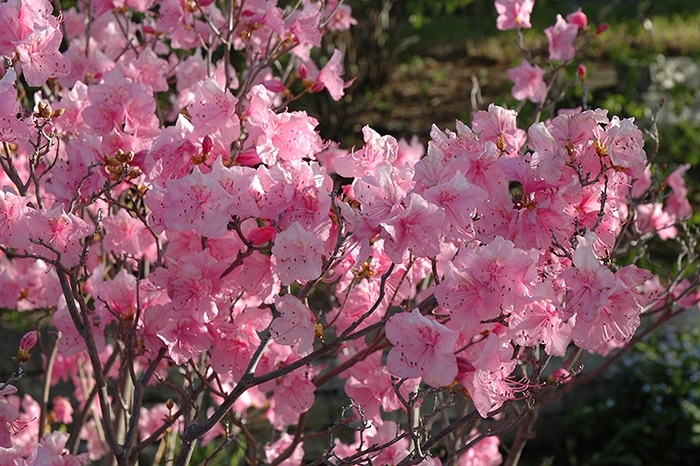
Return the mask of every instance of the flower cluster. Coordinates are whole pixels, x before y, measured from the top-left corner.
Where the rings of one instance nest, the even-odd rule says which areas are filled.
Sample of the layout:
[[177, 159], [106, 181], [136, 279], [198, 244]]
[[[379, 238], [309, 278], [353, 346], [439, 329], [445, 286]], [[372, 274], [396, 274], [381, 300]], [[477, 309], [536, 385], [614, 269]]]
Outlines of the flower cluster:
[[[51, 410], [27, 397], [19, 407], [11, 384], [0, 390], [0, 457], [5, 465], [82, 464], [109, 454], [125, 466], [163, 436], [180, 437], [177, 464], [186, 465], [196, 441], [229, 443], [234, 436], [245, 435], [253, 457], [275, 464], [298, 464], [303, 457], [307, 412], [318, 403], [318, 388], [340, 377], [353, 409], [332, 430], [357, 425], [354, 445], [333, 438], [324, 460], [376, 464], [441, 464], [426, 452], [444, 437], [418, 433], [421, 400], [432, 394], [459, 395], [478, 417], [491, 418], [542, 388], [540, 351], [559, 358], [572, 346], [604, 355], [629, 343], [653, 297], [640, 291], [653, 275], [633, 264], [613, 267], [621, 242], [659, 235], [676, 236], [675, 224], [691, 215], [681, 167], [668, 178], [668, 199], [648, 197], [653, 185], [642, 134], [632, 119], [611, 118], [605, 110], [577, 109], [519, 129], [515, 111], [493, 105], [475, 114], [470, 125], [457, 121], [455, 131], [433, 127], [427, 149], [363, 128], [364, 146], [349, 152], [319, 136], [317, 119], [303, 111], [289, 111], [286, 104], [306, 93], [325, 92], [338, 101], [351, 82], [343, 78], [342, 53], [336, 48], [322, 67], [316, 57], [325, 33], [354, 25], [350, 7], [336, 1], [302, 1], [285, 8], [273, 0], [240, 2], [139, 0], [81, 2], [61, 14], [64, 29], [47, 0], [16, 0], [0, 4], [0, 52], [8, 60], [0, 85], [0, 308], [48, 313], [58, 334], [46, 374], [52, 384], [72, 382], [73, 398], [54, 397]], [[587, 29], [586, 16], [577, 11], [548, 29], [550, 61], [572, 61], [578, 32]], [[526, 62], [510, 71], [515, 99], [543, 103], [549, 94], [542, 69]], [[455, 450], [462, 464], [498, 464], [498, 440], [474, 429]], [[498, 29], [528, 27], [534, 1], [497, 1]], [[144, 403], [149, 386], [177, 386], [178, 401]], [[277, 433], [257, 443], [246, 424], [263, 418]], [[25, 362], [38, 337], [35, 332], [23, 340], [16, 362]], [[385, 414], [403, 410], [413, 423], [401, 426]], [[522, 381], [514, 369], [533, 365], [537, 375]], [[32, 435], [17, 435], [19, 422], [33, 423]], [[62, 425], [78, 423], [70, 440]]]

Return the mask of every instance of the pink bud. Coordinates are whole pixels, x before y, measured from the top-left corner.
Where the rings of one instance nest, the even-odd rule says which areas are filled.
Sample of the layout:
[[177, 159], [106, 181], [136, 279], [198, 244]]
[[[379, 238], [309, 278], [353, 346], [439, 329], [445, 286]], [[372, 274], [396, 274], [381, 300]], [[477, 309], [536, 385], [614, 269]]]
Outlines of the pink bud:
[[587, 16], [583, 13], [581, 9], [577, 11], [569, 14], [566, 18], [567, 22], [577, 25], [579, 29], [585, 29], [588, 23], [587, 20]]
[[577, 73], [582, 82], [585, 81], [587, 74], [587, 70], [585, 65], [581, 64], [579, 64], [577, 68]]
[[33, 347], [35, 346], [38, 340], [38, 335], [36, 331], [30, 331], [25, 334], [22, 338], [20, 342], [20, 349], [25, 351], [29, 351]]
[[142, 167], [145, 162], [148, 151], [144, 149], [135, 153], [130, 165], [134, 167]]
[[311, 92], [316, 93], [314, 92], [319, 92], [325, 88], [325, 87], [324, 83], [316, 80], [311, 88]]
[[564, 384], [568, 383], [572, 379], [571, 373], [567, 370], [563, 368], [560, 368], [555, 370], [549, 378], [550, 383], [556, 381], [557, 383]]
[[476, 371], [476, 367], [464, 357], [459, 357], [459, 355], [456, 359], [458, 368], [458, 372], [459, 374], [463, 374]]
[[302, 79], [306, 79], [308, 72], [307, 68], [303, 63], [299, 68], [299, 74], [301, 78]]
[[275, 78], [275, 79], [266, 80], [263, 84], [265, 88], [272, 92], [284, 92], [286, 88], [285, 86], [279, 79]]
[[203, 154], [207, 155], [210, 154], [213, 147], [213, 141], [212, 139], [209, 135], [205, 135], [203, 139], [202, 146], [202, 148]]
[[608, 23], [601, 23], [596, 30], [595, 34], [597, 35], [602, 33], [606, 31], [607, 30], [609, 26]]
[[273, 240], [276, 232], [275, 228], [271, 226], [264, 226], [254, 230], [249, 233], [249, 240], [253, 242], [254, 245], [260, 245], [272, 240]]

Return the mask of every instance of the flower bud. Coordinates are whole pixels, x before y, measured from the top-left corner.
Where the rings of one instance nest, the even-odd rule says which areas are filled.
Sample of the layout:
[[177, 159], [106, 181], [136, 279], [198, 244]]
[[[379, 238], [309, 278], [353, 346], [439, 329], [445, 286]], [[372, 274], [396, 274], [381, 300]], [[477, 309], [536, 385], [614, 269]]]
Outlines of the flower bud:
[[302, 64], [299, 68], [299, 70], [298, 71], [301, 78], [302, 79], [306, 79], [308, 74], [307, 68], [306, 65]]
[[597, 35], [601, 34], [607, 30], [609, 26], [608, 23], [601, 23], [597, 28], [595, 34]]
[[27, 332], [22, 338], [20, 342], [20, 349], [25, 351], [29, 351], [33, 347], [35, 346], [38, 341], [38, 336], [37, 331], [33, 330], [34, 331]]
[[34, 346], [35, 346], [38, 340], [38, 336], [36, 331], [30, 331], [25, 334], [22, 338], [20, 342], [19, 348], [16, 356], [12, 357], [12, 361], [16, 364], [20, 365], [26, 363], [30, 359], [30, 355], [29, 350]]
[[269, 91], [278, 93], [279, 92], [283, 92], [287, 89], [280, 79], [271, 79], [269, 80], [265, 80], [263, 84]]
[[37, 106], [38, 112], [37, 112], [39, 116], [45, 119], [49, 119], [52, 115], [53, 114], [53, 110], [51, 106], [48, 102], [44, 101], [40, 101]]
[[587, 70], [585, 65], [581, 64], [579, 64], [577, 68], [577, 73], [582, 82], [584, 82], [586, 78], [587, 74]]
[[587, 17], [579, 7], [579, 10], [575, 12], [569, 14], [566, 18], [567, 22], [574, 24], [580, 29], [584, 29], [588, 26]]
[[551, 383], [566, 384], [571, 380], [572, 374], [567, 370], [563, 368], [556, 369], [548, 378], [546, 382]]
[[203, 154], [208, 156], [211, 152], [213, 148], [213, 141], [210, 135], [205, 135], [202, 142], [202, 150]]

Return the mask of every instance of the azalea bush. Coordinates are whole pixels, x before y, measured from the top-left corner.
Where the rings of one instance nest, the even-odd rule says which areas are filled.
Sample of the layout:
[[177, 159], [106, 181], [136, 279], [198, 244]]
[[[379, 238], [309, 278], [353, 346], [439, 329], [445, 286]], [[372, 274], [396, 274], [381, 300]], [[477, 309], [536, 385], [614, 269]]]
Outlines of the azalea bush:
[[[17, 370], [0, 384], [0, 463], [17, 465], [84, 464], [104, 458], [110, 464], [272, 464], [516, 464], [531, 434], [538, 409], [600, 373], [580, 365], [585, 351], [617, 359], [637, 337], [697, 303], [696, 244], [683, 174], [690, 166], [660, 167], [653, 164], [658, 140], [653, 124], [648, 130], [649, 146], [634, 121], [589, 108], [585, 92], [579, 109], [558, 108], [567, 91], [586, 83], [586, 64], [576, 62], [577, 52], [606, 29], [589, 25], [584, 12], [563, 12], [545, 32], [549, 50], [531, 50], [519, 31], [529, 26], [534, 0], [496, 0], [496, 28], [511, 31], [525, 58], [510, 70], [513, 101], [528, 107], [531, 121], [517, 122], [517, 111], [492, 105], [451, 129], [433, 127], [427, 148], [363, 128], [364, 146], [347, 149], [318, 135], [316, 118], [288, 106], [305, 94], [324, 93], [340, 101], [353, 80], [342, 71], [343, 53], [324, 46], [324, 36], [356, 24], [350, 6], [336, 1], [82, 1], [59, 12], [47, 0], [14, 0], [0, 4], [0, 52], [5, 58], [0, 85], [1, 190], [0, 195], [0, 307], [18, 313], [33, 328], [12, 351]], [[15, 382], [25, 376], [24, 365], [42, 347], [41, 397], [18, 392]], [[342, 406], [325, 426], [312, 422], [326, 387], [342, 387]], [[677, 244], [678, 258], [673, 267], [661, 266], [647, 243], [657, 238]]]

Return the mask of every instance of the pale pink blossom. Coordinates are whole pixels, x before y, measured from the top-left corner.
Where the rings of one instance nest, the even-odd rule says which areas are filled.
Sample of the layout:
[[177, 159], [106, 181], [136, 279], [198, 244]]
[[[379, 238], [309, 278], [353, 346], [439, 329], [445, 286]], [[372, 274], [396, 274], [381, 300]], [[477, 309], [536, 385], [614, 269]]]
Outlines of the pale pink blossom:
[[16, 407], [7, 400], [6, 396], [16, 393], [17, 389], [12, 385], [7, 384], [0, 392], [0, 447], [9, 449], [13, 446], [11, 437], [16, 431], [18, 427], [19, 412]]
[[350, 153], [345, 157], [339, 157], [335, 163], [335, 167], [338, 174], [345, 177], [359, 177], [367, 175], [374, 175], [376, 170], [380, 165], [387, 164], [391, 164], [397, 159], [398, 151], [398, 144], [395, 138], [389, 135], [382, 136], [368, 126], [364, 126], [362, 130], [365, 144], [362, 149]]
[[644, 139], [642, 131], [634, 124], [634, 118], [628, 118], [621, 120], [615, 115], [610, 121], [601, 135], [600, 142], [603, 148], [599, 151], [604, 155], [608, 155], [613, 166], [618, 168], [622, 168], [626, 173], [634, 178], [643, 178], [647, 161], [644, 149]]
[[357, 24], [357, 20], [352, 15], [352, 10], [351, 6], [345, 3], [339, 5], [339, 0], [329, 0], [326, 4], [326, 12], [332, 13], [332, 16], [329, 21], [327, 27], [331, 30], [347, 30], [352, 26]]
[[692, 216], [693, 210], [687, 196], [688, 192], [683, 175], [691, 168], [691, 164], [683, 164], [673, 171], [668, 177], [666, 182], [671, 189], [671, 193], [666, 202], [665, 211], [669, 214], [680, 220], [684, 220]]
[[531, 65], [527, 60], [523, 60], [520, 66], [508, 70], [509, 79], [514, 82], [514, 86], [512, 90], [512, 96], [518, 100], [524, 100], [528, 99], [535, 103], [540, 103], [544, 101], [547, 95], [547, 86], [544, 80], [545, 71], [537, 65]]
[[195, 134], [202, 136], [209, 134], [213, 131], [217, 131], [217, 136], [222, 139], [224, 145], [228, 146], [240, 136], [240, 122], [236, 111], [237, 99], [227, 90], [218, 85], [212, 77], [197, 83], [194, 87], [194, 94], [193, 99], [188, 109], [192, 117], [192, 122], [195, 127]]
[[344, 71], [342, 62], [343, 56], [341, 50], [335, 49], [331, 57], [318, 74], [316, 78], [316, 83], [313, 87], [314, 92], [325, 88], [329, 93], [332, 99], [336, 101], [340, 100], [344, 94], [344, 89], [348, 87], [352, 84], [353, 80], [345, 82], [342, 77]]
[[193, 229], [197, 230], [201, 235], [214, 238], [223, 236], [227, 230], [230, 196], [210, 174], [203, 174], [199, 166], [195, 166], [191, 174], [180, 179], [166, 180], [165, 185], [166, 190], [163, 201], [169, 207], [165, 210], [163, 220], [168, 227], [183, 232]]
[[[527, 137], [526, 132], [517, 127], [517, 112], [492, 104], [490, 104], [487, 110], [481, 110], [476, 113], [472, 120], [472, 130], [479, 136], [479, 141], [486, 142], [493, 142], [500, 151], [508, 153], [511, 156], [515, 156], [525, 144]], [[517, 82], [512, 76], [510, 78]]]
[[[273, 443], [264, 446], [265, 457], [268, 463], [272, 463], [285, 450], [292, 445], [293, 441], [292, 437], [285, 432], [281, 436], [278, 440]], [[281, 466], [295, 466], [303, 463], [304, 452], [303, 447], [303, 442], [296, 443], [296, 445], [290, 457], [278, 464]]]
[[474, 329], [481, 321], [495, 319], [502, 313], [507, 312], [521, 304], [531, 295], [536, 275], [535, 261], [536, 257], [534, 251], [529, 252], [515, 247], [513, 242], [497, 237], [486, 246], [474, 246], [464, 247], [454, 259], [447, 264], [444, 279], [436, 288], [435, 295], [440, 303], [450, 309], [453, 321], [460, 329]]
[[68, 398], [61, 396], [57, 396], [53, 398], [52, 403], [53, 407], [52, 412], [53, 418], [58, 422], [64, 424], [69, 424], [73, 422], [73, 418], [72, 415], [74, 410], [73, 409], [71, 402]]
[[433, 257], [440, 253], [438, 230], [434, 227], [444, 222], [444, 213], [435, 205], [427, 201], [420, 195], [412, 193], [406, 203], [406, 208], [398, 212], [396, 216], [380, 224], [388, 234], [384, 247], [388, 256], [396, 263], [402, 263], [405, 251], [411, 251], [416, 257]]
[[536, 0], [495, 0], [495, 6], [498, 14], [497, 23], [497, 29], [504, 30], [521, 28], [531, 28], [530, 17]]
[[310, 309], [295, 296], [291, 294], [287, 294], [281, 297], [275, 297], [275, 306], [280, 316], [273, 320], [270, 330], [272, 337], [279, 343], [285, 345], [292, 345], [299, 344], [299, 353], [302, 355], [306, 354], [312, 350], [316, 327], [316, 319]]
[[677, 235], [677, 230], [675, 226], [676, 222], [676, 218], [663, 209], [662, 203], [654, 203], [652, 204], [641, 204], [637, 206], [636, 225], [640, 233], [654, 233], [658, 234], [659, 238], [663, 240], [675, 238]]
[[[388, 413], [404, 408], [396, 393], [392, 381], [392, 376], [382, 361], [380, 352], [375, 352], [364, 360], [359, 362], [347, 371], [349, 375], [344, 387], [347, 395], [364, 410], [365, 417], [378, 425], [383, 423], [381, 411]], [[399, 388], [399, 392], [406, 400], [411, 391], [415, 390], [420, 382], [419, 377], [405, 380]]]
[[297, 414], [300, 414], [309, 410], [314, 403], [315, 399], [315, 391], [316, 387], [303, 370], [299, 369], [282, 377], [275, 382], [274, 391], [274, 395], [278, 408], [282, 408], [290, 410]]
[[272, 251], [274, 257], [276, 261], [276, 272], [283, 285], [288, 285], [297, 280], [307, 281], [317, 279], [321, 273], [323, 250], [323, 241], [316, 235], [304, 229], [298, 222], [294, 222], [291, 226], [277, 235]]
[[576, 24], [568, 23], [559, 13], [555, 24], [544, 30], [549, 40], [549, 60], [570, 60], [574, 58], [576, 51], [574, 44], [579, 28]]
[[458, 332], [448, 328], [434, 320], [422, 315], [417, 308], [410, 313], [400, 313], [393, 316], [386, 324], [386, 331], [387, 339], [394, 345], [387, 358], [387, 367], [390, 372], [399, 377], [406, 378], [421, 377], [425, 383], [435, 387], [445, 386], [451, 384], [457, 375], [457, 365], [455, 356], [452, 352], [458, 336]]
[[[498, 466], [502, 464], [503, 458], [499, 450], [500, 441], [498, 436], [486, 436], [477, 442], [463, 454], [460, 456], [458, 466]], [[475, 428], [470, 433], [470, 437], [475, 438], [479, 433]]]

